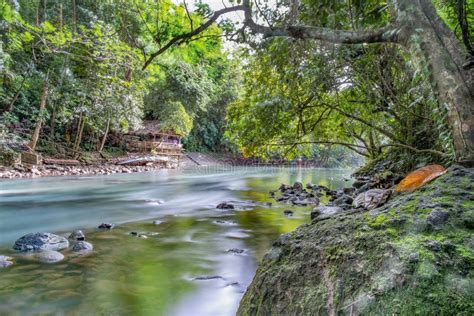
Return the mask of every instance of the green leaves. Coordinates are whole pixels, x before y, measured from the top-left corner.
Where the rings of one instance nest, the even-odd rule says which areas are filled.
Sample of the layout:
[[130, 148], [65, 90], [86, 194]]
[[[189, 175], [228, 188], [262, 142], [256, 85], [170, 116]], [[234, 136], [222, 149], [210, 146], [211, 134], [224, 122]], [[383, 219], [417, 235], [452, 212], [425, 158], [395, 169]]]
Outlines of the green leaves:
[[191, 117], [189, 116], [181, 102], [177, 101], [173, 102], [171, 101], [160, 106], [160, 128], [164, 131], [169, 131], [174, 133], [180, 136], [187, 136], [190, 132], [193, 126], [193, 122]]

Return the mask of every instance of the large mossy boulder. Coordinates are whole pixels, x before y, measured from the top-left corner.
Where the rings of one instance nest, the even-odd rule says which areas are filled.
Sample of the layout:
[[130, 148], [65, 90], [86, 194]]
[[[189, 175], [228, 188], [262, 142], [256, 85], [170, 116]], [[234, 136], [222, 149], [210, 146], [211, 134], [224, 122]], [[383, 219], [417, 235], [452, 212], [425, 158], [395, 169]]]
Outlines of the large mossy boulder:
[[242, 299], [238, 315], [417, 315], [474, 315], [474, 170], [456, 166], [450, 168], [448, 173], [414, 192], [396, 195], [386, 204], [370, 211], [350, 210], [300, 227], [294, 232], [281, 236], [262, 261], [252, 283]]

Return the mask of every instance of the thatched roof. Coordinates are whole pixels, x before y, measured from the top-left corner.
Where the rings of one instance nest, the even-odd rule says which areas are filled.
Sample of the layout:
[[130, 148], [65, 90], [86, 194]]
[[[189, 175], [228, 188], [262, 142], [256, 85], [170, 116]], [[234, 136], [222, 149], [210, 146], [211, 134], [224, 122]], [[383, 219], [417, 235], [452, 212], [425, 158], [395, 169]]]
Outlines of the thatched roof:
[[159, 121], [155, 120], [146, 120], [142, 122], [142, 126], [136, 129], [129, 132], [130, 135], [154, 135], [169, 136], [180, 137], [173, 132], [174, 131], [165, 130], [161, 129]]

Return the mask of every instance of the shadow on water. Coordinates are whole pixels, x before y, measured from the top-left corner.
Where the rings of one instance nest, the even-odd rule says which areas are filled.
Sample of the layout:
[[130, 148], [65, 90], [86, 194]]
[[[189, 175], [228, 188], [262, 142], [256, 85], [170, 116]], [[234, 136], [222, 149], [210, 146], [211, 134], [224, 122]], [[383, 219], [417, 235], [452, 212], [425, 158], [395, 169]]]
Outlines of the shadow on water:
[[[188, 170], [92, 177], [51, 178], [0, 182], [0, 254], [15, 256], [18, 262], [12, 267], [0, 270], [0, 314], [89, 314], [180, 315], [234, 315], [239, 301], [254, 275], [257, 264], [279, 235], [293, 230], [301, 224], [309, 221], [310, 207], [291, 207], [277, 204], [269, 198], [268, 191], [277, 189], [280, 183], [310, 182], [335, 188], [350, 184], [343, 180], [351, 173], [346, 170], [316, 169], [275, 169], [243, 168], [210, 170], [197, 168]], [[56, 264], [40, 264], [18, 255], [10, 248], [15, 239], [29, 232], [48, 231], [67, 235], [73, 229], [83, 229], [95, 250], [85, 257], [65, 251], [66, 259]], [[217, 210], [214, 206], [223, 201], [241, 201], [238, 210]], [[119, 224], [114, 230], [104, 232], [93, 228], [102, 222], [111, 222]], [[130, 231], [149, 232], [148, 238], [144, 239], [130, 235]], [[290, 207], [295, 215], [287, 218], [282, 212]], [[159, 225], [153, 224], [153, 220], [162, 221]]]

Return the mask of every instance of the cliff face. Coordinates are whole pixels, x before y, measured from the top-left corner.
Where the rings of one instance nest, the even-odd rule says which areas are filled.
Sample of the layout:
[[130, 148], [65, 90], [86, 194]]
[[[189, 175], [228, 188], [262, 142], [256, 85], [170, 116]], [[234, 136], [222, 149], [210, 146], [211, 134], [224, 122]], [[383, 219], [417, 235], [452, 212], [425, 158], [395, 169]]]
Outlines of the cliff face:
[[351, 210], [320, 220], [316, 219], [310, 224], [302, 226], [290, 234], [282, 235], [262, 261], [252, 283], [243, 298], [238, 313], [240, 315], [296, 315], [377, 314], [430, 315], [437, 314], [450, 315], [455, 314], [470, 315], [474, 313], [474, 170], [454, 166], [444, 175], [414, 192], [394, 196], [385, 205], [371, 211]]

